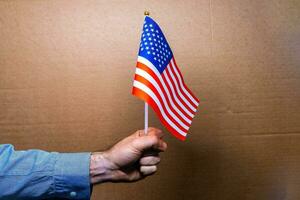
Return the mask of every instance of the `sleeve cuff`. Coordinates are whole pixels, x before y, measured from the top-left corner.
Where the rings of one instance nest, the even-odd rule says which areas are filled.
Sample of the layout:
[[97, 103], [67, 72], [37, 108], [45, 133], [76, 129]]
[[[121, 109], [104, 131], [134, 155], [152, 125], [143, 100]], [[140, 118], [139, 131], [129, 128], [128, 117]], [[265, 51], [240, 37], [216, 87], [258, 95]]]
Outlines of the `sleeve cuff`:
[[90, 200], [91, 193], [90, 182], [90, 174], [89, 170], [90, 166], [90, 153], [59, 153], [57, 159], [54, 172], [55, 196], [61, 198], [79, 200]]

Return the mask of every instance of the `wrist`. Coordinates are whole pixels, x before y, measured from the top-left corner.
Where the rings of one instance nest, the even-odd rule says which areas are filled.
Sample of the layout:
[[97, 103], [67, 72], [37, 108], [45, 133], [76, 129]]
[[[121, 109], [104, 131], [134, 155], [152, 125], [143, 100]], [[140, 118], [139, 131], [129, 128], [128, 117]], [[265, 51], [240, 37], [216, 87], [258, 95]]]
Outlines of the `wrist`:
[[106, 152], [95, 152], [91, 154], [90, 165], [90, 180], [92, 184], [97, 184], [107, 182], [109, 182], [113, 180], [113, 169], [111, 164], [108, 158], [108, 156]]

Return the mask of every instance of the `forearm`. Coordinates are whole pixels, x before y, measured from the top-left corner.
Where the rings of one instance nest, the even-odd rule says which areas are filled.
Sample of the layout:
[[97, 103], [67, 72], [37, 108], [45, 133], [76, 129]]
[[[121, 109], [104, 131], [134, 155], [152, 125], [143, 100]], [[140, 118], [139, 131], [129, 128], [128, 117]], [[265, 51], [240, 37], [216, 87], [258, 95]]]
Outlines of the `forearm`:
[[30, 199], [53, 198], [76, 199], [90, 199], [90, 183], [89, 173], [90, 153], [61, 153], [53, 152], [51, 153], [39, 150], [19, 151], [15, 151], [12, 145], [0, 145], [0, 199], [10, 200], [11, 199]]
[[109, 149], [103, 152], [87, 153], [61, 153], [53, 152], [51, 153], [39, 150], [15, 151], [12, 145], [0, 145], [0, 200], [39, 199], [47, 199], [51, 198], [60, 199], [79, 199], [83, 200], [90, 199], [90, 191], [91, 185], [107, 182], [128, 182], [137, 181], [154, 173], [160, 160], [158, 153], [166, 150], [167, 144], [161, 139], [163, 135], [160, 130], [153, 128], [149, 128], [148, 134], [144, 135], [142, 130], [138, 131], [122, 140]]

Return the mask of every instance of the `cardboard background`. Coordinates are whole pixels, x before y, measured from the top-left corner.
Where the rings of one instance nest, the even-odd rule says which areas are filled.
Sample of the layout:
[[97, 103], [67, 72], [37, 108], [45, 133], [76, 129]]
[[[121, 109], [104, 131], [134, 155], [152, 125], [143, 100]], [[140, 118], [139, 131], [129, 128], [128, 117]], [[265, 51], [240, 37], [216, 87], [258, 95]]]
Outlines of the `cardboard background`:
[[[81, 0], [73, 1], [40, 1], [28, 0], [26, 1], [0, 1], [0, 143], [12, 143], [18, 149], [38, 148], [43, 150], [69, 152], [102, 150], [129, 134], [143, 127], [143, 103], [130, 94], [137, 53], [144, 10], [148, 9], [155, 20], [159, 22], [172, 48], [175, 57], [189, 87], [201, 100], [200, 111], [195, 117], [187, 142], [182, 142], [166, 133], [166, 139], [169, 145], [168, 151], [163, 157], [158, 174], [143, 181], [131, 184], [104, 184], [94, 188], [93, 199], [123, 199], [142, 200], [163, 199], [167, 200], [184, 199], [300, 199], [300, 18], [300, 3], [296, 0], [248, 0], [240, 1], [236, 0], [142, 1], [85, 1]], [[150, 125], [163, 128], [152, 111], [150, 117]]]

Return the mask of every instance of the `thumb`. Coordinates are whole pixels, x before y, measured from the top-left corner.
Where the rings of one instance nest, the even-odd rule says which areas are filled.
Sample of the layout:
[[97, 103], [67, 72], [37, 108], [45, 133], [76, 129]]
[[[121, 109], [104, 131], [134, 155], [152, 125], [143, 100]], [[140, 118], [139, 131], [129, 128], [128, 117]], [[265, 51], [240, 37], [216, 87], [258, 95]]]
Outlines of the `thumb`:
[[143, 152], [149, 149], [154, 149], [160, 151], [165, 151], [167, 148], [167, 144], [161, 139], [159, 135], [153, 134], [151, 135], [149, 135], [141, 136], [137, 138], [133, 141], [133, 146], [138, 150], [141, 152]]

